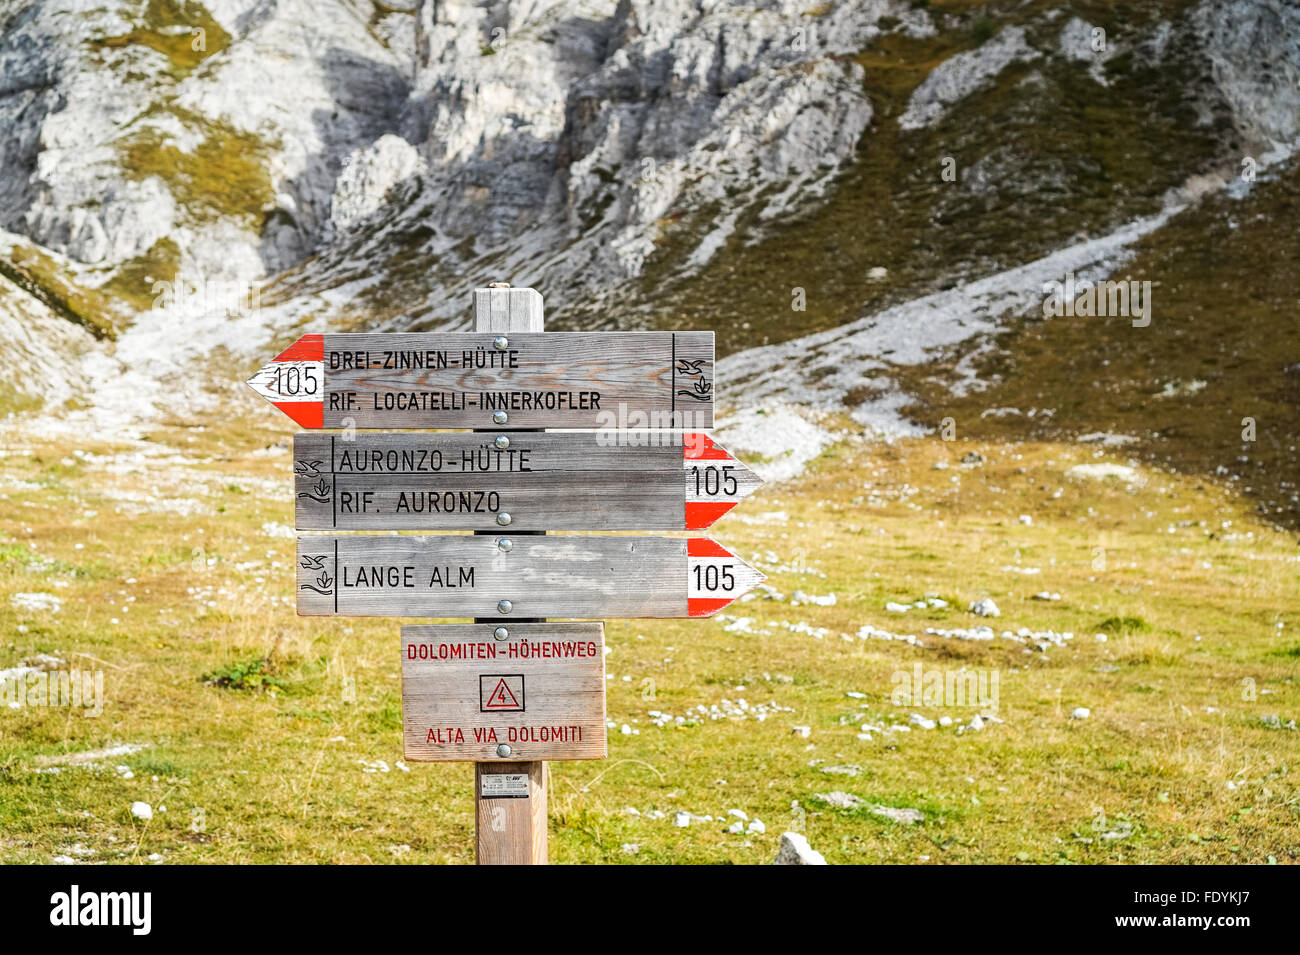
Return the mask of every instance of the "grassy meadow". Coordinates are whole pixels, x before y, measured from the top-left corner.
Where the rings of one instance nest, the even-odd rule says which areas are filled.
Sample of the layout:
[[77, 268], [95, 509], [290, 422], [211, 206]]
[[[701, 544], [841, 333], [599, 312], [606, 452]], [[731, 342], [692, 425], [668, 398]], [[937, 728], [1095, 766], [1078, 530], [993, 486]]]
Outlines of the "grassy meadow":
[[[873, 444], [849, 429], [796, 480], [763, 488], [711, 532], [767, 573], [769, 589], [710, 620], [608, 622], [609, 760], [552, 764], [550, 799], [552, 862], [770, 862], [782, 831], [800, 829], [829, 862], [1294, 863], [1299, 845], [1300, 561], [1293, 536], [1261, 523], [1250, 500], [1209, 479], [1172, 473], [1089, 444], [920, 440]], [[105, 706], [97, 718], [69, 706], [0, 706], [0, 859], [21, 862], [472, 862], [472, 767], [402, 762], [398, 619], [298, 619], [294, 613], [290, 429], [251, 398], [224, 422], [172, 422], [135, 444], [82, 440], [10, 418], [0, 430], [0, 666], [103, 671]], [[894, 675], [922, 671], [997, 673], [997, 707], [896, 704]], [[1126, 478], [1066, 477], [1073, 465], [1138, 465]], [[998, 636], [980, 641], [925, 630], [969, 631], [987, 623]], [[988, 596], [1002, 616], [982, 619], [967, 607]], [[732, 808], [762, 822], [736, 834]], [[137, 800], [153, 807], [148, 821], [131, 815]]]

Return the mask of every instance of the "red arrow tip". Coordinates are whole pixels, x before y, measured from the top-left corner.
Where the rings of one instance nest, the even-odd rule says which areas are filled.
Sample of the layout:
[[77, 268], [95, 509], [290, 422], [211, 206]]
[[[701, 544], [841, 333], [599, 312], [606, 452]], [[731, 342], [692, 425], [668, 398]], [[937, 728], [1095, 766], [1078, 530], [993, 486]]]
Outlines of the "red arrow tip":
[[685, 529], [690, 530], [708, 528], [738, 503], [733, 501], [710, 502], [704, 501], [688, 501], [685, 505]]
[[713, 540], [706, 538], [690, 538], [687, 542], [688, 567], [687, 608], [690, 617], [711, 616], [742, 596], [766, 578], [762, 573]]
[[699, 432], [688, 432], [683, 434], [683, 440], [684, 458], [690, 460], [733, 460], [733, 456], [715, 442], [709, 435]]
[[320, 334], [311, 334], [303, 336], [286, 350], [275, 357], [274, 361], [323, 361], [323, 346], [324, 336]]
[[318, 429], [323, 427], [323, 403], [317, 402], [273, 402], [278, 409], [302, 427], [310, 429]]

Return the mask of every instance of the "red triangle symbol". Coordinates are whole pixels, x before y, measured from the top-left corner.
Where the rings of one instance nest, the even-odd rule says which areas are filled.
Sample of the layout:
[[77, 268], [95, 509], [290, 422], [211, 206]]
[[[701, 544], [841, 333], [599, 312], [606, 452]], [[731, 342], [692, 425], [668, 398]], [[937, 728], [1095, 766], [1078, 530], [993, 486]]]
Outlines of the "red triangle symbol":
[[505, 679], [501, 678], [484, 705], [486, 709], [501, 708], [518, 708], [520, 704], [507, 685]]

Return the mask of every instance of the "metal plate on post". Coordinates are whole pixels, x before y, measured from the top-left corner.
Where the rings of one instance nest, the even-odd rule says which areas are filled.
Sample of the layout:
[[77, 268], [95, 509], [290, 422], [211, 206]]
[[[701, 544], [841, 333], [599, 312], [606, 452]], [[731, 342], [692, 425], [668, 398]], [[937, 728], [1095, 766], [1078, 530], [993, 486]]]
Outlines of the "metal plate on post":
[[480, 789], [479, 794], [481, 798], [527, 798], [529, 794], [529, 780], [527, 774], [521, 773], [484, 773], [479, 777]]
[[[606, 756], [604, 630], [602, 623], [524, 623], [496, 625], [480, 623], [402, 627], [402, 690], [405, 757], [414, 761], [474, 761], [598, 759]], [[527, 796], [527, 778], [512, 787], [510, 779], [480, 777], [481, 796]]]

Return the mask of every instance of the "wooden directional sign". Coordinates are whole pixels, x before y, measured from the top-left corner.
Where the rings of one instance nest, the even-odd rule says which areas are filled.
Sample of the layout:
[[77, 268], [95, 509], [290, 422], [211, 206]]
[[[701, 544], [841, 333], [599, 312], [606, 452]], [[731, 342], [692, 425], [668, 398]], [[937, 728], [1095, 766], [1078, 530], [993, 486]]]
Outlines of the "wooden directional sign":
[[621, 332], [500, 334], [435, 333], [306, 335], [257, 372], [248, 384], [305, 428], [510, 428], [712, 428], [714, 341], [713, 332]]
[[296, 525], [301, 530], [475, 530], [509, 528], [516, 530], [686, 530], [707, 528], [763, 482], [703, 432], [527, 433], [490, 433], [360, 434], [350, 441], [339, 435], [305, 434], [295, 435]]
[[411, 761], [499, 760], [504, 753], [515, 760], [597, 759], [606, 757], [604, 627], [602, 623], [502, 623], [487, 624], [412, 626], [402, 627], [402, 690], [405, 757]]
[[711, 539], [613, 536], [521, 536], [512, 538], [487, 535], [365, 536], [300, 536], [297, 551], [297, 606], [299, 615], [513, 618], [678, 617], [710, 616], [748, 591], [766, 576]]

